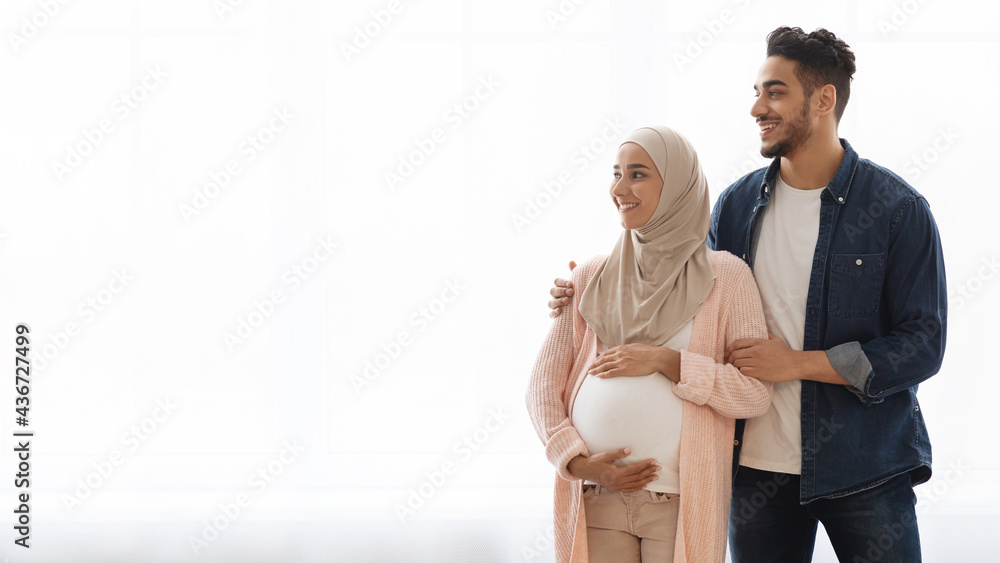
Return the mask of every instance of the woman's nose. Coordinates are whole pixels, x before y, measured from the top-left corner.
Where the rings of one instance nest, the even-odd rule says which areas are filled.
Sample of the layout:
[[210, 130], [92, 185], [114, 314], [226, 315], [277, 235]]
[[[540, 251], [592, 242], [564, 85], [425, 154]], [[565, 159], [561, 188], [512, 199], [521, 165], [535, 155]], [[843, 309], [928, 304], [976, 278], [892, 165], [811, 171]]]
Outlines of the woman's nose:
[[627, 192], [627, 183], [622, 180], [623, 179], [618, 179], [613, 182], [611, 190], [611, 194], [614, 196], [618, 196], [622, 195]]

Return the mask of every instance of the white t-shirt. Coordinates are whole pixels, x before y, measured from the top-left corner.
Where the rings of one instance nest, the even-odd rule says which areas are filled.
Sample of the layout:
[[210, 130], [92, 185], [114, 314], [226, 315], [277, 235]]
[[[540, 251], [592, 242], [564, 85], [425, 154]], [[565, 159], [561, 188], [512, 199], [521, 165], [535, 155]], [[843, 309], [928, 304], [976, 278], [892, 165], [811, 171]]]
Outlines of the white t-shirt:
[[[674, 383], [659, 371], [645, 376], [603, 379], [587, 374], [575, 399], [571, 416], [572, 423], [592, 454], [629, 447], [633, 450], [630, 455], [617, 461], [617, 465], [626, 465], [647, 459], [655, 459], [662, 468], [657, 474], [660, 478], [651, 482], [645, 488], [654, 492], [679, 493], [679, 455], [683, 400], [673, 393]], [[688, 350], [694, 321], [689, 322], [663, 346], [676, 350]], [[605, 348], [600, 344], [598, 352]]]
[[[813, 261], [818, 235], [822, 189], [798, 190], [784, 183], [779, 174], [775, 183], [775, 190], [765, 208], [754, 258], [754, 275], [761, 295], [768, 331], [782, 338], [793, 350], [803, 350], [806, 304]], [[747, 421], [740, 458], [740, 465], [762, 470], [794, 474], [801, 474], [801, 381], [775, 383], [770, 408], [764, 415]]]

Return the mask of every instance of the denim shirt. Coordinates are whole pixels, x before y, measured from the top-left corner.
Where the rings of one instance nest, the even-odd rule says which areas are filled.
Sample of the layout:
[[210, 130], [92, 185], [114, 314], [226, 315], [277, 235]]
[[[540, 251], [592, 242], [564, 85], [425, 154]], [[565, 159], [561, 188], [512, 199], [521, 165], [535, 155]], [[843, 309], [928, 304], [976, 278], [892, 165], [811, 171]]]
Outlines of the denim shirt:
[[[802, 454], [800, 501], [804, 504], [816, 499], [842, 496], [872, 487], [907, 471], [915, 485], [931, 478], [931, 447], [916, 395], [918, 384], [939, 371], [945, 347], [947, 294], [944, 264], [939, 234], [926, 200], [897, 175], [859, 156], [845, 140], [840, 141], [846, 151], [837, 172], [822, 192], [818, 235], [809, 282], [804, 325], [804, 350], [825, 350], [832, 366], [849, 386], [801, 381], [801, 420]], [[769, 166], [746, 175], [722, 192], [713, 211], [708, 246], [740, 256], [752, 267], [756, 242], [780, 164], [778, 157]], [[738, 422], [734, 463], [738, 462], [745, 420]]]

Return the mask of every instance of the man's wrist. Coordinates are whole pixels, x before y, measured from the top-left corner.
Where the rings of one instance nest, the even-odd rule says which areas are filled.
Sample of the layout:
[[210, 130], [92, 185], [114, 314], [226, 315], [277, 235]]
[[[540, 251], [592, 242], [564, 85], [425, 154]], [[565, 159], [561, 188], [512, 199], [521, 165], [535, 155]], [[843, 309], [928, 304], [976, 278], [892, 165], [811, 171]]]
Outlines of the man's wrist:
[[850, 385], [833, 367], [829, 360], [825, 351], [821, 350], [815, 350], [811, 351], [796, 351], [797, 361], [793, 362], [797, 375], [797, 379], [827, 383], [845, 385]]

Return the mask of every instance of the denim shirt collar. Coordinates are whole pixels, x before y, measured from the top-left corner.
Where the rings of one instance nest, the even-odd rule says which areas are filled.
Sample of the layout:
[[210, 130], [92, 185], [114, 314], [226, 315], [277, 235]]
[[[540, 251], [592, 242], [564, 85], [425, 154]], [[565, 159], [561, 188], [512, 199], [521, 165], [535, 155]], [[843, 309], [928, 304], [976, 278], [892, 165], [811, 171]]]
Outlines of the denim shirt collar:
[[[833, 200], [841, 204], [846, 203], [851, 184], [858, 164], [858, 155], [845, 139], [839, 138], [840, 142], [845, 151], [840, 165], [834, 177], [825, 188], [833, 196]], [[773, 186], [780, 166], [780, 158], [774, 158], [766, 170], [763, 181], [759, 189], [759, 199], [766, 203], [772, 191], [768, 188]]]

